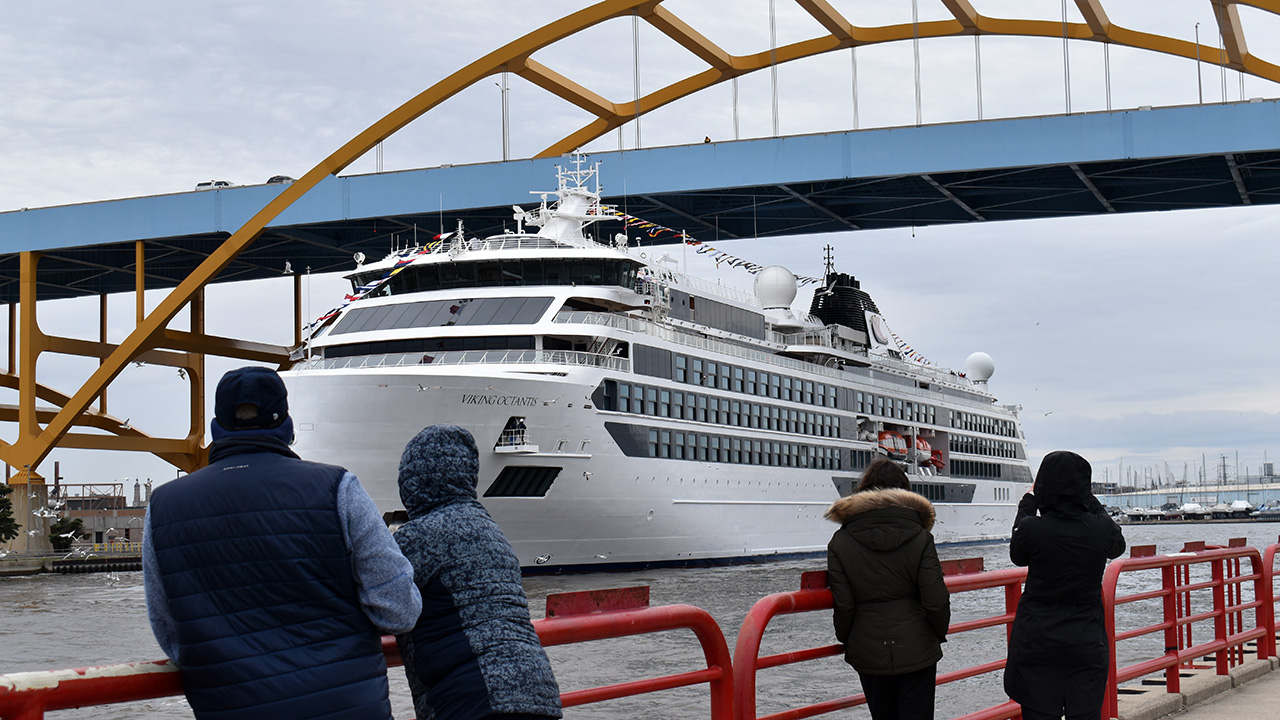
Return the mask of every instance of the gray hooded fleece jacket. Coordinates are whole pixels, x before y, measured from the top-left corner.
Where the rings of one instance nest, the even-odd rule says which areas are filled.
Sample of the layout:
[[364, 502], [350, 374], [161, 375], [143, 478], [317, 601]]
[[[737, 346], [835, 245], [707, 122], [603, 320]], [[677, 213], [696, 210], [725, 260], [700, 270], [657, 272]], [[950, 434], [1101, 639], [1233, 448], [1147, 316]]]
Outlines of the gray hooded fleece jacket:
[[478, 451], [470, 433], [454, 425], [434, 425], [423, 430], [404, 448], [399, 471], [399, 493], [410, 518], [393, 536], [414, 568], [414, 579], [423, 597], [423, 611], [414, 630], [397, 637], [419, 720], [465, 720], [503, 715], [561, 717], [560, 694], [547, 657], [532, 626], [523, 589], [518, 559], [502, 532], [477, 499]]

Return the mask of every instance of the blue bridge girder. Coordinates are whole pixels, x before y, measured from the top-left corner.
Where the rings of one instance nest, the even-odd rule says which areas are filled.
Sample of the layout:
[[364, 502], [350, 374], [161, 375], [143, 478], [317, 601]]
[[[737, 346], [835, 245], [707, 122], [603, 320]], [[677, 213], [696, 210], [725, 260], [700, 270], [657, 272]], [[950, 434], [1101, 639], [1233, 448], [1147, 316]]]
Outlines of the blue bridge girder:
[[[973, 222], [1280, 203], [1280, 100], [1258, 101], [887, 128], [599, 153], [605, 201], [630, 214], [708, 241]], [[351, 270], [355, 251], [379, 258], [393, 246], [424, 242], [462, 219], [469, 235], [483, 236], [515, 228], [510, 206], [537, 204], [536, 191], [554, 189], [554, 166], [567, 158], [485, 163], [328, 178], [284, 213], [217, 278], [221, 281], [279, 277], [288, 261], [295, 272]], [[171, 287], [281, 190], [279, 185], [256, 185], [0, 213], [0, 302], [17, 302], [20, 251], [41, 251], [40, 299], [134, 290], [135, 241], [145, 241], [147, 288]], [[641, 236], [642, 244], [672, 242], [669, 234], [657, 239]], [[602, 233], [617, 233], [620, 224], [604, 224]]]

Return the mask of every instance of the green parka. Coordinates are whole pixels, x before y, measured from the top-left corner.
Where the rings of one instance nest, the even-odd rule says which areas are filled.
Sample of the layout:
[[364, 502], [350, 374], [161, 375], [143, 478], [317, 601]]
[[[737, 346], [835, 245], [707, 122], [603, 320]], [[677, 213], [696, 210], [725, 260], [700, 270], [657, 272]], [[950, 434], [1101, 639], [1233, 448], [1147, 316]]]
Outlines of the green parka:
[[834, 625], [837, 638], [845, 647], [845, 660], [859, 672], [871, 675], [898, 675], [930, 667], [942, 657], [941, 649], [950, 621], [949, 598], [931, 532], [936, 514], [927, 498], [900, 488], [863, 491], [834, 502], [825, 517], [842, 525], [828, 545], [828, 580], [834, 602]]

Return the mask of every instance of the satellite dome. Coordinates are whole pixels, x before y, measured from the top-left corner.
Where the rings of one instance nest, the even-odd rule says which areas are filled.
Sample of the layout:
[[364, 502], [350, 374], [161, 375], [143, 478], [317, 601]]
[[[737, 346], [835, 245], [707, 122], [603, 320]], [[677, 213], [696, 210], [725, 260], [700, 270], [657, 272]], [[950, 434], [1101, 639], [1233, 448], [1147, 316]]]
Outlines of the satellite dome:
[[762, 269], [756, 276], [754, 283], [754, 290], [764, 309], [789, 308], [797, 293], [797, 280], [793, 273], [781, 266], [775, 265]]
[[976, 382], [985, 382], [993, 375], [995, 368], [994, 362], [990, 356], [983, 352], [975, 352], [968, 357], [965, 362], [964, 367], [966, 377]]

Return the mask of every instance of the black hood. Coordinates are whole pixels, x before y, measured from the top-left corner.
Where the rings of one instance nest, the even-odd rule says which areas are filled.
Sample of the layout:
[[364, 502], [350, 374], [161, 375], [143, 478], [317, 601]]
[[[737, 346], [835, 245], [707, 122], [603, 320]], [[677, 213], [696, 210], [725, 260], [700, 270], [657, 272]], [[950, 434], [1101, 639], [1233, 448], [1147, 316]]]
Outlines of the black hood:
[[1075, 514], [1091, 508], [1097, 501], [1092, 492], [1092, 470], [1087, 460], [1075, 453], [1068, 451], [1056, 451], [1044, 456], [1035, 479], [1034, 492], [1040, 508]]

